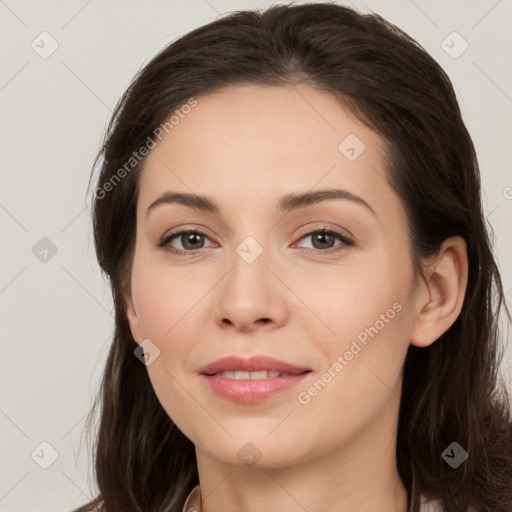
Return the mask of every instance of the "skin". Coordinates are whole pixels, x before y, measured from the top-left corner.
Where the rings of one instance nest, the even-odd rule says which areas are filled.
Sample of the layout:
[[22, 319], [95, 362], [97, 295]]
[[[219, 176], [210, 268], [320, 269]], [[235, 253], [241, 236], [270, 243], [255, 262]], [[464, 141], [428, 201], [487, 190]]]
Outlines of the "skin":
[[[466, 244], [459, 236], [446, 240], [437, 260], [425, 262], [426, 281], [415, 284], [408, 236], [407, 219], [403, 204], [386, 180], [385, 147], [382, 139], [355, 119], [331, 96], [308, 85], [277, 87], [242, 85], [199, 97], [197, 106], [149, 153], [141, 177], [137, 211], [137, 236], [132, 272], [131, 297], [127, 298], [126, 312], [135, 341], [150, 339], [162, 352], [147, 368], [154, 389], [166, 413], [195, 445], [205, 512], [285, 512], [325, 510], [336, 512], [404, 511], [408, 495], [399, 478], [394, 458], [403, 366], [409, 345], [428, 346], [450, 327], [460, 313], [467, 282]], [[242, 357], [268, 355], [313, 370], [298, 387], [256, 404], [240, 404], [223, 399], [207, 388], [198, 374], [199, 367], [233, 353]], [[366, 328], [373, 325], [397, 302], [403, 307], [306, 405], [298, 401], [298, 392], [308, 390]], [[275, 204], [282, 195], [326, 188], [344, 189], [364, 199], [376, 213], [351, 200], [330, 199], [283, 215], [276, 212]], [[166, 191], [189, 192], [207, 196], [221, 206], [218, 214], [196, 211], [180, 204], [163, 204], [146, 213], [148, 206]], [[328, 226], [353, 237], [356, 245], [346, 246], [334, 236], [317, 245], [311, 232]], [[351, 133], [365, 143], [365, 150], [352, 162], [337, 147]], [[170, 241], [167, 248], [157, 246], [164, 235], [190, 227], [207, 235], [187, 246], [187, 235]], [[247, 236], [253, 237], [264, 251], [249, 264], [235, 250]], [[250, 441], [262, 456], [252, 468], [243, 464], [236, 454]], [[196, 255], [175, 255], [167, 249], [190, 250], [197, 247]]]

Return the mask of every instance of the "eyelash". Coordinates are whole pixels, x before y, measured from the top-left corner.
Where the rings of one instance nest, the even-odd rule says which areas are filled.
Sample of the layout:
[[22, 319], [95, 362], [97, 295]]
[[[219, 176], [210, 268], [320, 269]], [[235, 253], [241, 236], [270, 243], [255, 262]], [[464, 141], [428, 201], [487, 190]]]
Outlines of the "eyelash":
[[[331, 254], [333, 253], [355, 245], [355, 242], [351, 238], [335, 229], [328, 227], [324, 227], [309, 232], [301, 236], [299, 240], [306, 238], [314, 234], [321, 233], [325, 233], [336, 236], [342, 243], [342, 246], [338, 246], [337, 248], [330, 248], [325, 250], [305, 248], [308, 253], [323, 254]], [[203, 235], [208, 238], [206, 234], [199, 230], [190, 228], [173, 233], [163, 237], [157, 246], [172, 253], [180, 256], [193, 255], [198, 254], [202, 249], [186, 251], [174, 248], [167, 247], [172, 240], [186, 234], [194, 234]]]

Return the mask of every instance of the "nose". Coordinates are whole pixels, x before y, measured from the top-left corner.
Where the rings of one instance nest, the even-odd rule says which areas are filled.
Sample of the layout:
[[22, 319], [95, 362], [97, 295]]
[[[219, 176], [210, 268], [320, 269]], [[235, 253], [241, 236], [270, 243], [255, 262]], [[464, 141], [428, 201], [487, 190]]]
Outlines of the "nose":
[[245, 258], [243, 252], [234, 254], [232, 267], [219, 284], [218, 292], [216, 297], [215, 320], [224, 329], [228, 328], [240, 331], [247, 332], [263, 328], [269, 330], [283, 325], [286, 321], [288, 314], [286, 303], [286, 288], [278, 277], [279, 271], [275, 268], [270, 268], [269, 264], [275, 267], [269, 260], [267, 252], [263, 250], [252, 262], [250, 258]]

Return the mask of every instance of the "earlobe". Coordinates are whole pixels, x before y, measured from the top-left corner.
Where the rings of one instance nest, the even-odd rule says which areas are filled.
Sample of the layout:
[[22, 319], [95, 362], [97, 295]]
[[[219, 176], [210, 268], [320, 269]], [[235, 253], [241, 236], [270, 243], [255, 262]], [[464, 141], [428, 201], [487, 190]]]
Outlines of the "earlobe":
[[132, 301], [131, 298], [127, 298], [125, 304], [125, 311], [132, 335], [134, 339], [137, 343], [141, 342], [143, 338], [141, 334], [140, 326], [137, 314]]
[[464, 239], [458, 235], [449, 238], [443, 242], [438, 256], [433, 264], [427, 271], [427, 276], [424, 293], [417, 296], [417, 312], [410, 335], [410, 344], [419, 347], [426, 347], [435, 342], [442, 334], [448, 330], [458, 317], [462, 308], [467, 285], [468, 273], [467, 247]]

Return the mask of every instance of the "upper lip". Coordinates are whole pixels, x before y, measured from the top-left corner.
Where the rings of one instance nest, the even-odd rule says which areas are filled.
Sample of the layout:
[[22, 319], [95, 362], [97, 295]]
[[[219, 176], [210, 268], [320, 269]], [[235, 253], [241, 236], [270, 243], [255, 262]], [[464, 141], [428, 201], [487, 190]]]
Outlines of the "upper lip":
[[214, 361], [202, 367], [199, 371], [201, 374], [212, 375], [225, 371], [246, 371], [250, 372], [265, 371], [279, 371], [283, 373], [298, 374], [311, 370], [309, 368], [301, 367], [273, 358], [265, 356], [257, 356], [246, 359], [235, 356], [229, 356]]

